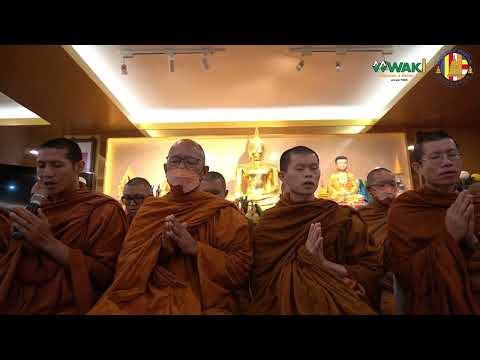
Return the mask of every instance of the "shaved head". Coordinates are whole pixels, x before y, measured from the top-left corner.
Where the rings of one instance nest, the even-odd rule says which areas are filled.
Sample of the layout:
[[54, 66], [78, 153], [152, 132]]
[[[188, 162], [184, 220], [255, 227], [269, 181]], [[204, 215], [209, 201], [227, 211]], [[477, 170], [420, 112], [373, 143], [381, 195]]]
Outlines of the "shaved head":
[[151, 184], [145, 178], [139, 177], [134, 177], [127, 182], [125, 186], [143, 186], [151, 191], [153, 195], [153, 189]]
[[370, 171], [367, 176], [367, 187], [368, 187], [375, 184], [378, 178], [385, 173], [388, 173], [393, 175], [391, 171], [389, 169], [381, 167], [379, 167]]
[[206, 164], [205, 163], [205, 153], [201, 145], [194, 141], [190, 139], [181, 139], [177, 141], [171, 146], [171, 147], [169, 151], [168, 156], [171, 156], [171, 154], [175, 153], [177, 148], [181, 148], [184, 151], [188, 151], [196, 154], [201, 160], [202, 165]]
[[202, 180], [200, 187], [200, 191], [208, 192], [214, 195], [219, 196], [225, 198], [229, 192], [226, 188], [226, 183], [225, 179], [222, 174], [214, 171], [209, 171], [206, 175]]

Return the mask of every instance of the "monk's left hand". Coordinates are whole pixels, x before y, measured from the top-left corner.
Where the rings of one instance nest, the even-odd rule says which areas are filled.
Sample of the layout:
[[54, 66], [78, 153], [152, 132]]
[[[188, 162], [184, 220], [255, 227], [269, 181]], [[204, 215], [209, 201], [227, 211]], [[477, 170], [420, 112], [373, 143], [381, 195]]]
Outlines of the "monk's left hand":
[[34, 214], [23, 208], [14, 208], [10, 213], [10, 217], [12, 221], [12, 227], [21, 231], [28, 243], [37, 248], [44, 249], [56, 241], [52, 234], [48, 220], [40, 208], [36, 216]]
[[326, 259], [324, 253], [324, 238], [322, 234], [321, 226], [320, 222], [316, 223], [318, 234], [318, 240], [315, 252], [322, 264], [324, 266], [332, 270], [338, 274], [342, 278], [348, 277], [348, 271], [345, 266], [332, 262]]
[[182, 251], [185, 255], [197, 256], [197, 242], [193, 239], [188, 231], [185, 223], [181, 223], [172, 215], [166, 217], [166, 235], [172, 239]]

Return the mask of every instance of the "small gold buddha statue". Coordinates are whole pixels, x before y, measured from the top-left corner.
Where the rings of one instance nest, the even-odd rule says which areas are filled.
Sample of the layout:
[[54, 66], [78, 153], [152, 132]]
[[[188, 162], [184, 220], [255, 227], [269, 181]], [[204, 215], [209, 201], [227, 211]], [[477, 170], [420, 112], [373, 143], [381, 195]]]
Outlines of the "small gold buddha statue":
[[339, 204], [343, 205], [356, 206], [364, 203], [364, 195], [358, 194], [359, 186], [358, 182], [354, 175], [348, 171], [348, 158], [344, 156], [338, 156], [335, 160], [337, 171], [331, 175], [328, 187], [329, 198]]
[[263, 209], [270, 200], [278, 200], [280, 193], [280, 189], [278, 173], [278, 168], [272, 164], [265, 162], [264, 159], [265, 146], [263, 141], [259, 136], [258, 128], [257, 127], [253, 138], [249, 138], [247, 146], [249, 159], [249, 163], [238, 165], [236, 170], [235, 187], [235, 198], [247, 196], [249, 200], [256, 201]]

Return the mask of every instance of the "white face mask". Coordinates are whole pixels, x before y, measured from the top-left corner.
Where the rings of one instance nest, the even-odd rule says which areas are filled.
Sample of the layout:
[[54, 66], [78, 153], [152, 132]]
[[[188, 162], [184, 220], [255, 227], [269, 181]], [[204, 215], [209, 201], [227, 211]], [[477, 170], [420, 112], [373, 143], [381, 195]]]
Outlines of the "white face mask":
[[200, 179], [199, 175], [190, 169], [185, 169], [178, 168], [167, 171], [167, 181], [173, 194], [178, 195], [189, 193], [200, 185]]

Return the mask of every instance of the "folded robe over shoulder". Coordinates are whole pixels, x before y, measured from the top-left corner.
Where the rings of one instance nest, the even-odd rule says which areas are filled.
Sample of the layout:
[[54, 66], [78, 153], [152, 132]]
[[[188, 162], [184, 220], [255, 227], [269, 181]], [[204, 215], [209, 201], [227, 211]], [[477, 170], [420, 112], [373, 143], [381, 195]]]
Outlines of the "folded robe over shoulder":
[[[441, 193], [425, 187], [417, 191], [409, 191], [399, 196], [394, 202], [391, 207], [388, 220], [388, 231], [385, 258], [388, 269], [394, 273], [406, 296], [405, 311], [409, 314], [480, 314], [478, 298], [475, 294], [480, 290], [479, 286], [472, 286], [477, 282], [479, 268], [478, 253], [471, 250], [455, 241], [447, 231], [445, 223], [446, 210], [456, 201], [457, 194]], [[478, 235], [479, 218], [477, 214], [476, 223], [476, 230]], [[476, 203], [476, 212], [478, 215], [478, 197]]]
[[[254, 262], [253, 277], [254, 298], [249, 313], [258, 314], [374, 314], [365, 295], [365, 289], [373, 291], [381, 273], [377, 250], [368, 234], [366, 225], [355, 210], [327, 200], [316, 200], [304, 203], [293, 203], [286, 195], [274, 207], [266, 211], [255, 230], [254, 237]], [[324, 253], [326, 259], [345, 266], [348, 270], [349, 276], [344, 279], [322, 265], [317, 256], [310, 254], [305, 247], [310, 225], [320, 221], [324, 240]]]
[[59, 264], [48, 255], [26, 244], [23, 240], [17, 241], [11, 238], [9, 219], [4, 216], [0, 220], [0, 314], [82, 314], [87, 313], [112, 282], [116, 262], [126, 231], [126, 217], [119, 203], [114, 199], [104, 195], [83, 190], [79, 190], [70, 194], [63, 199], [54, 203], [48, 202], [41, 208], [48, 219], [53, 236], [70, 248], [69, 258], [70, 272], [64, 266]]
[[[150, 198], [145, 201], [132, 223], [120, 254], [114, 282], [89, 314], [227, 314], [237, 312], [237, 300], [234, 292], [247, 281], [252, 260], [247, 221], [233, 203], [207, 193], [196, 191], [189, 194], [177, 196], [170, 193], [161, 198]], [[166, 238], [162, 245], [164, 237], [164, 218], [172, 213], [181, 223], [186, 222], [188, 230], [194, 240], [198, 241], [198, 252], [196, 257], [182, 254], [179, 248]]]

